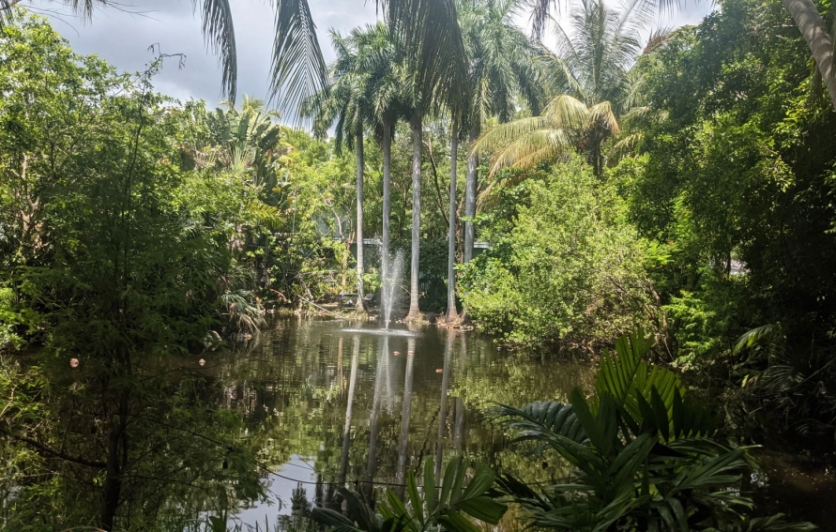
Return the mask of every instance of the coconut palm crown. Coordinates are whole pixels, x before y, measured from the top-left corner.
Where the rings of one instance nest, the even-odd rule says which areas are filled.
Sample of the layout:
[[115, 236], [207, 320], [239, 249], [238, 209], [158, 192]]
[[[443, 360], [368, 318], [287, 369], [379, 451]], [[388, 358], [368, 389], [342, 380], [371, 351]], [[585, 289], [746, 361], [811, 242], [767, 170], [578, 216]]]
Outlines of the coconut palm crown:
[[601, 0], [578, 0], [572, 7], [569, 20], [570, 28], [558, 24], [556, 28], [557, 52], [546, 55], [545, 68], [551, 88], [557, 94], [539, 115], [521, 119], [494, 128], [481, 136], [472, 148], [477, 153], [492, 153], [490, 169], [492, 175], [501, 169], [513, 166], [524, 170], [543, 162], [553, 161], [572, 150], [585, 153], [597, 176], [602, 177], [605, 159], [602, 151], [603, 143], [620, 133], [618, 116], [627, 111], [630, 90], [631, 70], [642, 48], [639, 35], [640, 26], [647, 23], [652, 13], [650, 4], [637, 0], [622, 6], [621, 10], [612, 9]]

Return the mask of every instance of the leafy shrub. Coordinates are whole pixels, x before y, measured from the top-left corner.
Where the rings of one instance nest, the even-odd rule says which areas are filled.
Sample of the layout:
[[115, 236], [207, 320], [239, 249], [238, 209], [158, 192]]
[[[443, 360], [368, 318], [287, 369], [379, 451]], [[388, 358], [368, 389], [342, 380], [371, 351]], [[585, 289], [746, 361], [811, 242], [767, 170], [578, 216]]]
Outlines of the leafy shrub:
[[528, 199], [517, 210], [513, 228], [491, 235], [497, 238], [492, 249], [476, 258], [465, 268], [463, 298], [468, 309], [484, 328], [513, 342], [528, 345], [541, 345], [561, 340], [565, 342], [605, 341], [638, 324], [647, 322], [652, 313], [651, 285], [644, 269], [642, 243], [622, 215], [623, 203], [612, 188], [598, 183], [589, 167], [578, 159], [558, 167], [543, 179], [530, 180], [522, 185], [528, 192]]
[[678, 296], [672, 296], [668, 305], [663, 306], [663, 310], [668, 315], [670, 328], [677, 347], [677, 363], [687, 367], [696, 367], [721, 357], [730, 355], [735, 341], [746, 329], [745, 324], [754, 318], [752, 311], [747, 304], [747, 280], [745, 276], [733, 277], [718, 273], [712, 269], [704, 268], [701, 285], [697, 291], [682, 290]]

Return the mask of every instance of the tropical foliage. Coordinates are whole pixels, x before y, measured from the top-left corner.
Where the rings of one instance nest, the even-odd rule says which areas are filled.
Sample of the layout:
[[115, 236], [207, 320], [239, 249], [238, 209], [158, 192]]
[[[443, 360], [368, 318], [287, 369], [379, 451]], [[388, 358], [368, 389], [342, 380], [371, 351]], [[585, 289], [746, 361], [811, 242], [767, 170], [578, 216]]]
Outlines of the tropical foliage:
[[429, 530], [447, 530], [453, 532], [474, 532], [478, 529], [465, 515], [495, 526], [506, 512], [506, 506], [490, 496], [494, 481], [494, 474], [488, 469], [479, 469], [468, 479], [467, 466], [461, 459], [449, 461], [442, 477], [440, 487], [436, 483], [433, 460], [429, 459], [424, 466], [423, 485], [419, 488], [414, 471], [409, 473], [406, 486], [406, 502], [392, 490], [387, 491], [385, 499], [376, 511], [360, 494], [343, 489], [341, 493], [347, 502], [348, 510], [345, 515], [333, 510], [318, 508], [313, 510], [312, 518], [334, 530], [361, 532], [388, 532], [399, 530], [418, 532]]
[[497, 409], [497, 415], [506, 419], [506, 426], [518, 434], [519, 441], [534, 440], [571, 464], [574, 469], [569, 480], [539, 488], [529, 485], [507, 474], [498, 482], [510, 500], [522, 506], [530, 525], [538, 528], [572, 531], [625, 530], [665, 530], [685, 532], [695, 530], [813, 530], [812, 524], [786, 524], [781, 515], [754, 519], [743, 517], [743, 512], [752, 508], [752, 501], [735, 492], [743, 472], [753, 466], [746, 449], [722, 443], [716, 439], [710, 414], [698, 403], [690, 400], [676, 374], [657, 366], [651, 371], [644, 359], [652, 344], [638, 333], [616, 342], [617, 354], [604, 353], [597, 377], [596, 394], [590, 401], [577, 389], [572, 392], [569, 404], [547, 401], [529, 404], [521, 409], [505, 406]]
[[559, 344], [576, 347], [590, 341], [608, 342], [609, 338], [641, 323], [649, 323], [658, 317], [650, 281], [645, 269], [648, 252], [624, 218], [625, 205], [613, 188], [599, 183], [588, 166], [576, 158], [511, 188], [497, 190], [496, 220], [484, 229], [483, 235], [495, 242], [494, 247], [468, 264], [464, 276], [464, 302], [483, 327], [517, 344], [533, 347]]
[[[321, 336], [316, 358], [281, 399], [294, 407], [283, 420], [265, 401], [275, 383], [241, 386], [244, 399], [233, 409], [236, 367], [211, 373], [224, 342], [257, 338], [275, 311], [341, 313], [349, 300], [365, 319], [378, 313], [380, 281], [396, 277], [387, 259], [405, 250], [411, 277], [394, 288], [404, 305], [393, 317], [420, 320], [447, 309], [449, 335], [439, 367], [443, 398], [423, 415], [440, 426], [437, 463], [423, 462], [423, 488], [406, 464], [415, 338], [407, 344], [397, 476], [404, 485], [374, 506], [375, 493], [341, 490], [324, 497], [334, 510], [313, 513], [338, 530], [466, 530], [523, 516], [535, 527], [569, 530], [808, 530], [779, 516], [756, 519], [739, 479], [754, 466], [746, 443], [783, 440], [829, 454], [836, 434], [836, 231], [832, 38], [833, 6], [804, 0], [726, 0], [698, 26], [649, 31], [660, 3], [637, 0], [617, 6], [595, 0], [570, 2], [561, 20], [547, 24], [551, 0], [380, 0], [381, 23], [331, 35], [337, 60], [325, 66], [307, 0], [278, 0], [271, 83], [274, 104], [236, 95], [234, 33], [229, 0], [197, 1], [208, 46], [220, 57], [227, 100], [217, 110], [201, 101], [178, 102], [153, 91], [153, 77], [167, 59], [159, 56], [144, 74], [124, 75], [97, 58], [77, 55], [48, 24], [9, 1], [0, 1], [0, 404], [2, 526], [21, 531], [93, 526], [111, 530], [225, 528], [231, 514], [268, 495], [264, 463], [283, 464], [292, 456], [285, 431], [323, 460], [320, 471], [345, 488], [350, 465], [375, 458], [351, 455], [353, 404], [371, 357], [354, 341], [348, 378], [340, 341], [336, 367]], [[516, 405], [548, 385], [543, 397], [560, 397], [566, 385], [537, 374], [532, 351], [544, 359], [580, 352], [600, 368], [594, 390], [498, 412], [527, 449], [548, 453], [546, 486], [526, 462], [498, 443], [479, 457], [496, 468], [504, 499], [495, 499], [494, 474], [464, 456], [442, 465], [445, 424], [455, 425], [455, 452], [463, 454], [465, 400], [471, 408], [497, 398]], [[450, 384], [454, 327], [471, 322], [517, 351], [514, 368], [493, 363], [494, 390], [465, 374]], [[554, 29], [554, 47], [533, 39], [515, 22], [533, 10], [534, 37]], [[382, 398], [375, 390], [367, 432], [376, 442]], [[87, 17], [110, 1], [63, 2]], [[617, 354], [601, 353], [615, 338], [638, 327], [649, 332], [616, 342]], [[311, 133], [281, 124], [298, 119], [298, 111], [313, 119]], [[334, 435], [344, 445], [337, 469], [335, 448], [319, 444]], [[700, 405], [671, 367], [702, 392]], [[345, 421], [323, 413], [345, 401]], [[268, 429], [249, 432], [256, 411]], [[330, 377], [328, 389], [312, 386], [324, 374]], [[308, 508], [300, 487], [293, 503]]]

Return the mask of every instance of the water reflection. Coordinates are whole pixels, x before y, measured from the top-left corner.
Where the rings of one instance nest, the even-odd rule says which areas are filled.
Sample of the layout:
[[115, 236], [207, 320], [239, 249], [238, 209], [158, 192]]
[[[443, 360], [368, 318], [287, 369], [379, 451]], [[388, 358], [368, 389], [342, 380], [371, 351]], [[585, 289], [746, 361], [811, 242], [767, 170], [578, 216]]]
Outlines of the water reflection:
[[349, 387], [344, 429], [343, 434], [343, 443], [341, 459], [340, 479], [339, 481], [341, 485], [345, 484], [347, 479], [348, 465], [348, 453], [350, 445], [352, 409], [354, 400], [360, 344], [359, 336], [353, 336], [353, 346]]
[[216, 362], [215, 376], [224, 383], [224, 406], [238, 410], [246, 421], [249, 437], [260, 445], [260, 461], [272, 472], [265, 478], [271, 498], [239, 512], [235, 520], [245, 525], [285, 522], [293, 508], [303, 508], [302, 498], [310, 505], [336, 505], [333, 483], [361, 489], [373, 500], [376, 486], [393, 486], [399, 492], [409, 470], [420, 468], [425, 459], [435, 458], [437, 473], [451, 452], [475, 458], [491, 466], [510, 469], [528, 478], [540, 474], [539, 465], [506, 451], [506, 437], [487, 420], [484, 411], [493, 401], [516, 404], [544, 398], [564, 398], [574, 386], [591, 387], [591, 371], [582, 364], [534, 359], [499, 352], [487, 337], [431, 327], [407, 330], [416, 336], [365, 334], [345, 331], [349, 326], [343, 322], [291, 321], [279, 322], [250, 347]]
[[415, 343], [414, 339], [410, 339], [408, 345], [403, 397], [402, 404], [400, 429], [398, 445], [397, 472], [395, 478], [397, 486], [396, 486], [398, 494], [403, 498], [403, 485], [405, 481], [405, 476], [407, 461], [407, 446], [409, 438], [409, 428], [412, 400], [412, 389], [414, 365], [415, 353]]

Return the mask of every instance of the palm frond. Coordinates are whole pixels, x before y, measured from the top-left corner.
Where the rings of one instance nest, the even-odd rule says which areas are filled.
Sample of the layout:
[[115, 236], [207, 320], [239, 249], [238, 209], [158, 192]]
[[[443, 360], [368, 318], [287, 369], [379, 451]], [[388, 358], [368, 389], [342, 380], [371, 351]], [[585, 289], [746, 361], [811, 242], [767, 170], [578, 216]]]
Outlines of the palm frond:
[[623, 137], [610, 148], [608, 152], [608, 164], [614, 165], [633, 154], [644, 139], [644, 134], [641, 132], [637, 132]]
[[[91, 21], [96, 4], [106, 5], [109, 0], [58, 0], [64, 4], [71, 7], [75, 14], [85, 21]], [[23, 0], [0, 0], [0, 29], [6, 24], [14, 21], [16, 11], [15, 9]]]
[[620, 134], [621, 130], [611, 104], [608, 100], [595, 105], [589, 109], [589, 114], [591, 122], [604, 129], [608, 135], [616, 135]]
[[[554, 127], [567, 130], [579, 130], [584, 128], [595, 116], [590, 113], [591, 109], [587, 107], [584, 103], [573, 97], [568, 95], [561, 95], [551, 101], [544, 110], [542, 116], [548, 120]], [[601, 108], [602, 111], [606, 109]]]
[[531, 26], [532, 24], [532, 40], [541, 40], [547, 23], [550, 19], [550, 14], [552, 7], [557, 5], [556, 0], [530, 0], [532, 11], [530, 18]]
[[385, 1], [391, 34], [402, 46], [406, 56], [410, 59], [418, 76], [417, 88], [422, 106], [428, 109], [434, 106], [445, 105], [460, 114], [469, 104], [467, 56], [459, 25], [455, 0], [379, 0], [379, 4]]
[[563, 436], [579, 443], [585, 442], [587, 438], [583, 428], [573, 410], [571, 404], [566, 404], [556, 401], [537, 401], [526, 405], [519, 409], [506, 405], [499, 405], [489, 411], [493, 416], [503, 421], [504, 426], [518, 434], [517, 441], [533, 440], [538, 441], [546, 441], [553, 435]]
[[550, 124], [549, 120], [545, 117], [539, 116], [524, 118], [506, 124], [502, 124], [488, 130], [474, 142], [470, 149], [470, 154], [488, 154], [496, 151], [506, 146], [511, 142], [522, 136], [547, 128]]
[[[202, 0], [201, 5], [202, 30], [206, 44], [211, 52], [218, 55], [222, 71], [222, 87], [227, 98], [234, 103], [236, 99], [237, 89], [237, 49], [231, 7], [228, 0]], [[199, 0], [192, 0], [194, 9], [198, 10]]]
[[299, 118], [303, 102], [326, 85], [327, 70], [316, 34], [315, 27], [307, 0], [275, 0], [275, 37], [271, 62], [271, 79], [270, 90], [272, 98], [277, 98], [280, 105], [291, 116]]
[[780, 333], [780, 324], [767, 324], [762, 326], [751, 329], [739, 337], [734, 347], [733, 352], [736, 354], [744, 350], [754, 346], [763, 341], [771, 338]]
[[669, 27], [660, 27], [653, 30], [650, 34], [644, 47], [643, 52], [645, 54], [653, 54], [663, 47], [670, 39], [673, 29]]
[[562, 155], [574, 150], [575, 138], [571, 133], [563, 129], [544, 128], [523, 136], [518, 137], [494, 153], [491, 160], [490, 177], [494, 176], [497, 172], [505, 168], [513, 167], [523, 170], [527, 170], [541, 163], [555, 161]]

